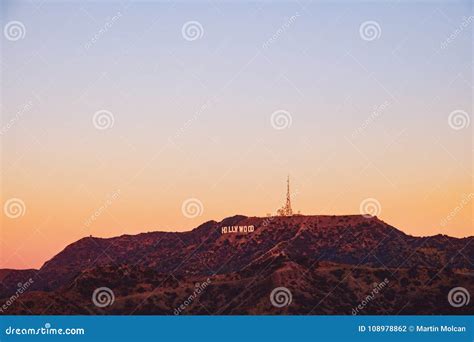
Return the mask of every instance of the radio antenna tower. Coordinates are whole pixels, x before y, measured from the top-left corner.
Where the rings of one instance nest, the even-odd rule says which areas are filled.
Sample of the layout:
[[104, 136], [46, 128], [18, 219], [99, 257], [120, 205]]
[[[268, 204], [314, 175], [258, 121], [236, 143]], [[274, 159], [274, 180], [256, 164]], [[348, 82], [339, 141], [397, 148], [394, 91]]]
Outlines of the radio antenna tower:
[[278, 215], [281, 216], [292, 216], [293, 214], [293, 212], [291, 206], [290, 184], [290, 180], [288, 175], [287, 182], [287, 189], [286, 202], [284, 206], [277, 211]]

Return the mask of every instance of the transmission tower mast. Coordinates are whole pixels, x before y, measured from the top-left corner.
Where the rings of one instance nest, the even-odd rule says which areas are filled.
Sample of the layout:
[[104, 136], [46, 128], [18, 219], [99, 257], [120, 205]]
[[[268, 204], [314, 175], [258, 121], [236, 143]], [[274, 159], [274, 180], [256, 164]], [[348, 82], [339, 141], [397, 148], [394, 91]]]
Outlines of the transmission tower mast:
[[278, 215], [281, 216], [292, 216], [293, 214], [293, 212], [291, 207], [291, 203], [290, 184], [290, 180], [288, 175], [287, 182], [287, 187], [286, 202], [284, 206], [277, 211]]

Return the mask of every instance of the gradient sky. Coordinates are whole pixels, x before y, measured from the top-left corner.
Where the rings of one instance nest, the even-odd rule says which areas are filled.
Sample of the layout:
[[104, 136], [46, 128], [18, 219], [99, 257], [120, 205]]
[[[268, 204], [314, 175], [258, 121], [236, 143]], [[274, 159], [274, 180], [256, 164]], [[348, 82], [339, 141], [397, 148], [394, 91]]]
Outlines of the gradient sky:
[[[275, 2], [97, 2], [1, 1], [2, 30], [9, 21], [21, 21], [25, 27], [25, 38], [13, 42], [1, 36], [2, 88], [2, 206], [13, 197], [25, 202], [26, 214], [15, 219], [2, 215], [0, 268], [37, 268], [68, 244], [87, 235], [106, 237], [158, 230], [185, 231], [211, 219], [218, 220], [236, 214], [262, 216], [274, 212], [284, 203], [286, 175], [291, 173], [294, 209], [306, 214], [358, 214], [365, 198], [375, 198], [380, 204], [380, 218], [407, 233], [419, 236], [443, 234], [459, 237], [473, 235], [472, 185], [473, 123], [457, 131], [449, 126], [448, 118], [451, 112], [462, 109], [472, 119], [473, 19], [462, 25], [473, 13], [471, 2], [389, 2], [379, 3], [335, 2]], [[203, 37], [190, 42], [182, 37], [183, 23], [196, 20], [203, 26]], [[102, 131], [93, 126], [93, 115], [100, 110], [108, 110], [114, 115], [114, 126]], [[203, 205], [202, 215], [190, 219], [182, 213], [182, 203], [189, 198], [197, 198]], [[292, 125], [279, 131], [271, 126], [271, 115], [279, 109], [291, 113]], [[377, 21], [381, 35], [372, 41], [363, 40], [358, 28], [366, 21]], [[99, 211], [96, 221], [88, 222], [88, 218]], [[384, 103], [384, 109], [372, 114]]]

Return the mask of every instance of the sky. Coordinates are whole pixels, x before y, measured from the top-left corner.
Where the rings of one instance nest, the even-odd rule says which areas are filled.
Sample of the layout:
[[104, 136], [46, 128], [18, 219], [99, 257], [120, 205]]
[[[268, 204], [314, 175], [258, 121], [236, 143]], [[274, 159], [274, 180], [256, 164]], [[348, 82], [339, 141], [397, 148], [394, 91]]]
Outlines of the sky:
[[472, 33], [474, 22], [471, 1], [429, 2], [337, 2], [131, 1], [85, 2], [47, 1], [2, 1], [1, 7], [1, 190], [2, 202], [0, 268], [37, 268], [69, 244], [85, 236], [109, 237], [151, 231], [187, 231], [206, 221], [235, 215], [262, 216], [275, 213], [285, 200], [286, 178], [290, 174], [293, 209], [307, 215], [371, 213], [406, 233], [417, 236], [444, 234], [456, 237], [474, 236], [473, 210]]

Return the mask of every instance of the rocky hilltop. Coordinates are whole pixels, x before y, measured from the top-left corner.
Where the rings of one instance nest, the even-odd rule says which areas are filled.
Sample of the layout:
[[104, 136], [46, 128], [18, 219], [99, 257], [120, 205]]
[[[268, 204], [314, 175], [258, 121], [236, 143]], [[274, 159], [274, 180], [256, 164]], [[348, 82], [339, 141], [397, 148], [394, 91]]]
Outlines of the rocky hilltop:
[[[474, 294], [474, 237], [459, 239], [441, 235], [426, 237], [410, 236], [376, 218], [357, 215], [335, 216], [249, 217], [239, 215], [227, 218], [220, 222], [210, 221], [188, 232], [154, 232], [103, 239], [92, 237], [84, 238], [70, 245], [37, 270], [0, 270], [0, 297], [5, 304], [2, 314], [260, 314], [464, 314], [473, 312], [472, 303], [458, 308], [449, 304], [448, 293], [453, 287], [463, 287]], [[113, 304], [104, 307], [97, 306], [91, 299], [95, 289], [107, 286], [113, 293]], [[280, 307], [270, 300], [272, 290], [282, 286], [290, 293], [291, 303]], [[253, 232], [222, 234], [222, 227], [252, 226]], [[18, 286], [32, 278], [32, 283], [25, 292], [18, 295]], [[364, 302], [363, 309], [354, 310]]]

